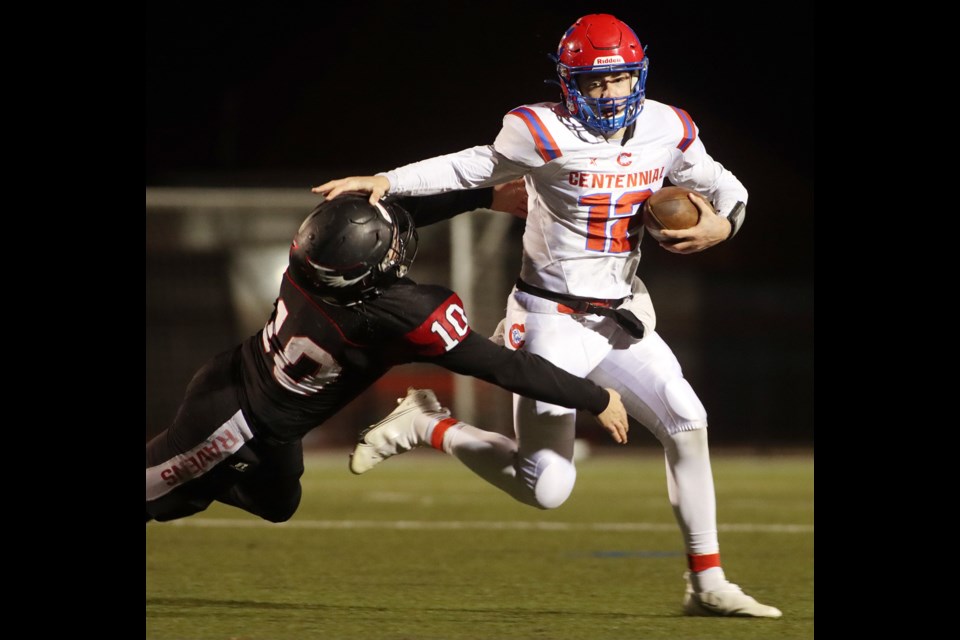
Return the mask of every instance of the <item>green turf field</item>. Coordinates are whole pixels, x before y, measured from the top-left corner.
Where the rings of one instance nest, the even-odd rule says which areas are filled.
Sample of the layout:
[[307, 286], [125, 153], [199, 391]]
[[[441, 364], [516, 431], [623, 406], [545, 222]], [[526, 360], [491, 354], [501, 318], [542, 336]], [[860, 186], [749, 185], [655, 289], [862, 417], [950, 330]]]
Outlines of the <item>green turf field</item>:
[[290, 523], [268, 524], [222, 504], [182, 521], [146, 525], [146, 637], [150, 639], [501, 639], [780, 639], [813, 637], [813, 532], [814, 488], [812, 455], [761, 457], [714, 455], [722, 558], [728, 577], [760, 600], [783, 610], [782, 620], [691, 618], [680, 615], [685, 561], [681, 540], [667, 499], [662, 458], [654, 453], [597, 455], [578, 463], [578, 483], [570, 500], [558, 510], [544, 512], [520, 505], [474, 476], [452, 458], [425, 449], [394, 458], [362, 477], [349, 474], [346, 451], [307, 458], [303, 504]]

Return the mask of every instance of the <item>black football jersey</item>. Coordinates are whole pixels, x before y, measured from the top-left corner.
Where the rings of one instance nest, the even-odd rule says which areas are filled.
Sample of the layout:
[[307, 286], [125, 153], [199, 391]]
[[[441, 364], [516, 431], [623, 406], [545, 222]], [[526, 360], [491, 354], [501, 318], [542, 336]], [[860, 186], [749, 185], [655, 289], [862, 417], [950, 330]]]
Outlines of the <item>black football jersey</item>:
[[272, 316], [262, 330], [242, 344], [240, 402], [245, 414], [259, 433], [285, 442], [299, 438], [345, 406], [393, 366], [413, 362], [432, 362], [458, 373], [471, 375], [516, 392], [545, 401], [599, 413], [607, 406], [608, 394], [593, 383], [564, 372], [536, 355], [505, 349], [472, 332], [460, 296], [443, 286], [418, 284], [405, 278], [390, 286], [376, 299], [351, 306], [331, 305], [298, 285], [287, 271], [284, 276]]

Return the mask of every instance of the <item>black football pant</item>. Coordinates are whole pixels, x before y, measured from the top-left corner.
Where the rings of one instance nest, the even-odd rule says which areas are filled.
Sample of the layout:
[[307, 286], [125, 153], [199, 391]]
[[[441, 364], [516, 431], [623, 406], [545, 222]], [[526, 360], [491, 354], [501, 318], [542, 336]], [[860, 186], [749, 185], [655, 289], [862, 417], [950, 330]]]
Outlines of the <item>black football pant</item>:
[[300, 479], [304, 471], [302, 443], [298, 440], [290, 443], [267, 442], [251, 431], [242, 414], [237, 397], [238, 392], [239, 348], [215, 357], [200, 369], [189, 384], [184, 399], [170, 428], [154, 437], [146, 446], [147, 486], [146, 519], [166, 521], [188, 516], [205, 510], [214, 500], [237, 507], [272, 522], [287, 521], [298, 508], [301, 497]]

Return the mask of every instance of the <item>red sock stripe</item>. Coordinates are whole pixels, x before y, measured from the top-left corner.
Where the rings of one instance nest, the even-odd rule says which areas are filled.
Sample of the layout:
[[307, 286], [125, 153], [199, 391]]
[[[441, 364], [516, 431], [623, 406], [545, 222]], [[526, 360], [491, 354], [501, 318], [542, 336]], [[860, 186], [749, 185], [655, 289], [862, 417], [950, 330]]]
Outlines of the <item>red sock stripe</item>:
[[720, 556], [719, 552], [714, 554], [688, 555], [688, 565], [690, 570], [696, 573], [714, 567], [720, 567]]
[[453, 418], [447, 418], [439, 421], [435, 426], [431, 435], [431, 446], [439, 450], [442, 450], [443, 437], [447, 430], [459, 422], [459, 421]]

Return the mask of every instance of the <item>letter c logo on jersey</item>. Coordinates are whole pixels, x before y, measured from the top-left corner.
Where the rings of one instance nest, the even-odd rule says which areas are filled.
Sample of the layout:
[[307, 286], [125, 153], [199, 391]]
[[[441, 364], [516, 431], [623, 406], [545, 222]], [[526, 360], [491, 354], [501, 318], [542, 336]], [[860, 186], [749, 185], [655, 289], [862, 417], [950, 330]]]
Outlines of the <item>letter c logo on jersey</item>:
[[508, 339], [511, 346], [514, 350], [520, 349], [524, 345], [525, 325], [521, 324], [513, 324], [507, 333]]
[[622, 152], [617, 156], [616, 161], [619, 165], [624, 166], [629, 166], [632, 162], [632, 154], [628, 152]]

